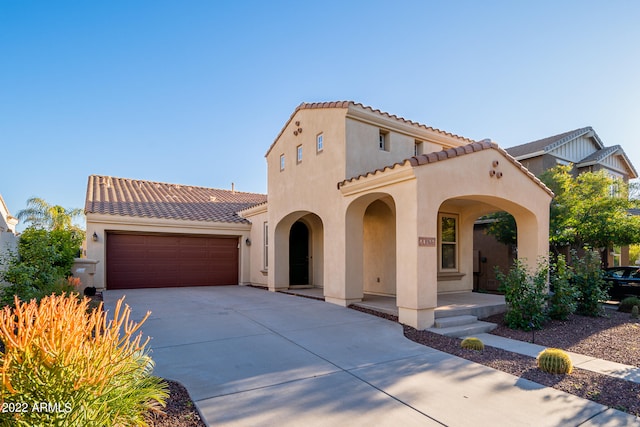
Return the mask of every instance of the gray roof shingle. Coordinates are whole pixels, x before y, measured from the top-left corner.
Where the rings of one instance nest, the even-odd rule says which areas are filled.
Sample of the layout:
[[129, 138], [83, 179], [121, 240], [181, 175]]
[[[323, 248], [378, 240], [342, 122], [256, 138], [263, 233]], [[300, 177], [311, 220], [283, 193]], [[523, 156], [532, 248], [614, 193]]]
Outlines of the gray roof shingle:
[[191, 186], [95, 175], [91, 175], [88, 179], [87, 193], [85, 204], [85, 213], [183, 220], [234, 223], [249, 223], [246, 219], [239, 216], [237, 212], [255, 205], [266, 202], [267, 196], [263, 194], [251, 193]]
[[[510, 155], [516, 158], [526, 155], [542, 151], [549, 151], [579, 136], [593, 131], [592, 127], [584, 127], [545, 138], [527, 143], [508, 148], [505, 149]], [[603, 146], [594, 131], [595, 138], [603, 148]]]

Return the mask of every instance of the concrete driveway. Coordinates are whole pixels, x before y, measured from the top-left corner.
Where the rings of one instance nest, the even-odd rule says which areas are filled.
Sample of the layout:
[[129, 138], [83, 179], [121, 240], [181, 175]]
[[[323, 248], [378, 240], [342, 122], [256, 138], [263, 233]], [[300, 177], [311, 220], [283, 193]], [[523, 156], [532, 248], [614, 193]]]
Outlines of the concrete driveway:
[[637, 418], [586, 400], [422, 346], [404, 338], [401, 325], [352, 310], [319, 301], [242, 286], [105, 291], [105, 307], [112, 310], [117, 299], [125, 295], [134, 320], [139, 320], [149, 309], [153, 313], [142, 328], [151, 338], [152, 356], [156, 363], [155, 375], [179, 381], [186, 387], [208, 424], [218, 426], [432, 426], [567, 426], [638, 425]]

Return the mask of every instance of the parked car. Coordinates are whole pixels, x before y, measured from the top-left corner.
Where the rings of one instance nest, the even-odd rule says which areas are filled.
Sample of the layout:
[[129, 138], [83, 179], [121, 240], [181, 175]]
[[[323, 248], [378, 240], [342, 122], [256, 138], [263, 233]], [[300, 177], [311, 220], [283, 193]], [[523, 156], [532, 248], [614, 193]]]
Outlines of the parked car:
[[605, 269], [604, 279], [611, 284], [609, 291], [610, 296], [615, 299], [622, 299], [627, 296], [640, 296], [640, 268], [636, 266], [622, 266], [620, 267], [611, 267]]

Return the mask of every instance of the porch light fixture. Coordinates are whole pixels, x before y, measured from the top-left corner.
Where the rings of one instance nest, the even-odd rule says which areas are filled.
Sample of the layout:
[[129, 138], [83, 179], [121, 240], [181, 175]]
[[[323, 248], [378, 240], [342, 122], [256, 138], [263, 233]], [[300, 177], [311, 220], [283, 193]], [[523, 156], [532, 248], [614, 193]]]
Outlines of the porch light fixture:
[[250, 239], [248, 237], [245, 241], [245, 243], [247, 246], [251, 246], [252, 243]]
[[98, 240], [98, 236], [96, 232], [94, 231], [93, 235], [92, 236], [92, 240], [95, 242], [99, 241]]

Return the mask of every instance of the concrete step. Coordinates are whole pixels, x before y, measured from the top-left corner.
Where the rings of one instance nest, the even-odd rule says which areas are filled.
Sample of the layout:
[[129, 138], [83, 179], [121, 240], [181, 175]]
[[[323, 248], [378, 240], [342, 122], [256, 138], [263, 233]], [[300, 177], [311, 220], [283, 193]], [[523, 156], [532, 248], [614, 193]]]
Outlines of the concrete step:
[[436, 328], [444, 328], [463, 325], [471, 323], [478, 321], [478, 318], [476, 316], [468, 315], [460, 315], [458, 316], [447, 317], [441, 318], [436, 318], [434, 326]]
[[470, 336], [482, 333], [486, 333], [491, 331], [497, 327], [497, 325], [493, 323], [481, 321], [476, 321], [474, 322], [456, 326], [444, 327], [445, 328], [440, 327], [428, 328], [428, 331], [442, 335], [459, 338], [462, 337]]

